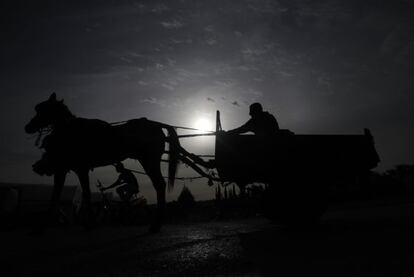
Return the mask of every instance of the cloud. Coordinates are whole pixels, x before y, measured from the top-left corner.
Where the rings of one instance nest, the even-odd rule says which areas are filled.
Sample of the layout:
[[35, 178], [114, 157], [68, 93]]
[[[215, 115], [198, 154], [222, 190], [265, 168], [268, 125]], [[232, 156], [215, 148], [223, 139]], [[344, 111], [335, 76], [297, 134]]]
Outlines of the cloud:
[[147, 103], [157, 105], [164, 106], [162, 107], [166, 106], [166, 105], [165, 101], [152, 97], [148, 97], [140, 101], [143, 103]]
[[250, 95], [251, 95], [256, 98], [258, 97], [262, 97], [263, 95], [264, 94], [260, 91], [255, 89], [249, 88], [245, 93], [245, 94]]
[[331, 78], [327, 75], [329, 74], [321, 74], [321, 75], [317, 77], [317, 83], [319, 87], [324, 88], [326, 88], [331, 94], [331, 89], [332, 85]]
[[206, 43], [211, 46], [217, 44], [217, 40], [213, 39], [208, 39], [207, 38]]
[[283, 77], [287, 78], [295, 76], [295, 74], [285, 71], [279, 71], [278, 73]]
[[184, 26], [185, 25], [181, 22], [175, 19], [171, 21], [164, 21], [159, 23], [165, 28], [170, 29], [178, 29]]
[[164, 4], [159, 4], [155, 5], [154, 9], [153, 7], [151, 11], [155, 13], [160, 14], [166, 11], [169, 11], [170, 10], [169, 7]]
[[169, 90], [174, 90], [175, 88], [175, 87], [169, 84], [164, 83], [162, 84], [161, 85], [161, 86]]
[[213, 33], [214, 31], [214, 29], [212, 25], [210, 25], [206, 27], [203, 29], [207, 32]]
[[219, 88], [228, 89], [235, 86], [236, 84], [236, 82], [235, 81], [231, 79], [226, 79], [228, 80], [220, 80], [214, 81], [214, 84]]
[[246, 56], [259, 56], [264, 54], [268, 52], [267, 51], [266, 49], [254, 48], [245, 48], [241, 50], [241, 53]]

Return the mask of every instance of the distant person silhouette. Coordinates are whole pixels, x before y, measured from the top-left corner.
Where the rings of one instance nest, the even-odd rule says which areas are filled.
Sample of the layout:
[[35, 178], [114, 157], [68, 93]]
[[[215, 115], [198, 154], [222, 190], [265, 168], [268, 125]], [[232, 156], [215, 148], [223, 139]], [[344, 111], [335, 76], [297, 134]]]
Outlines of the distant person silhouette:
[[275, 117], [267, 111], [263, 111], [263, 106], [259, 103], [254, 103], [250, 105], [250, 110], [249, 115], [252, 117], [245, 124], [238, 128], [227, 131], [226, 134], [239, 134], [248, 132], [252, 132], [256, 135], [261, 136], [267, 136], [276, 134], [280, 129], [277, 121]]
[[115, 187], [119, 187], [116, 190], [116, 191], [121, 199], [124, 201], [129, 203], [130, 200], [133, 195], [138, 193], [139, 191], [139, 187], [138, 182], [136, 178], [132, 172], [124, 167], [124, 165], [120, 162], [115, 164], [115, 167], [118, 173], [120, 173], [120, 174], [117, 180], [111, 185], [103, 189], [104, 190], [110, 189]]

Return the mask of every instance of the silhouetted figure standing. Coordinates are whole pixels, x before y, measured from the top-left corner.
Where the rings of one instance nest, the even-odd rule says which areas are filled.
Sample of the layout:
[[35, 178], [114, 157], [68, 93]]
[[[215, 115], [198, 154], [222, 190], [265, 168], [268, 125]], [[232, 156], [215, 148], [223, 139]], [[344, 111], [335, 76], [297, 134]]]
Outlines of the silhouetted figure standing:
[[124, 165], [120, 162], [115, 164], [115, 167], [118, 173], [120, 173], [120, 174], [117, 180], [111, 185], [103, 189], [104, 190], [110, 189], [115, 187], [119, 187], [116, 190], [116, 191], [122, 200], [128, 203], [133, 195], [138, 193], [139, 191], [139, 186], [136, 178], [132, 172], [124, 167]]
[[269, 112], [263, 111], [262, 105], [259, 103], [254, 103], [250, 105], [250, 110], [249, 114], [252, 118], [245, 123], [245, 124], [240, 127], [226, 132], [228, 134], [239, 134], [248, 132], [252, 132], [256, 135], [263, 136], [267, 136], [275, 134], [280, 130], [278, 123], [275, 117], [271, 114]]

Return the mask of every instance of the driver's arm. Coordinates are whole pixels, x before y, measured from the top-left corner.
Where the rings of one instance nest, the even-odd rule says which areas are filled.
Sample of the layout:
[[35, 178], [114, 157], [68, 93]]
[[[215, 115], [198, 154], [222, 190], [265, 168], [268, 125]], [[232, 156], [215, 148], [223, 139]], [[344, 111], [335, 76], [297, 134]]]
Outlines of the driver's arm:
[[250, 118], [250, 120], [245, 123], [245, 124], [238, 128], [233, 129], [226, 132], [226, 134], [234, 135], [239, 134], [245, 133], [251, 131], [251, 127], [252, 121]]

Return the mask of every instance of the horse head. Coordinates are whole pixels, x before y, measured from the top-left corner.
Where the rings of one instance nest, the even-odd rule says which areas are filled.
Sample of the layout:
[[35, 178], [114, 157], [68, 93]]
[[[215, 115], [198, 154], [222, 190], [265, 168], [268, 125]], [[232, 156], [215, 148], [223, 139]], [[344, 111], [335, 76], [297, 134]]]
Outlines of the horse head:
[[36, 105], [35, 108], [36, 114], [25, 127], [26, 133], [32, 134], [37, 132], [41, 132], [43, 129], [51, 127], [53, 128], [58, 122], [63, 120], [69, 116], [74, 116], [70, 112], [67, 107], [63, 102], [63, 100], [58, 101], [56, 98], [56, 93], [52, 93], [49, 98], [49, 99]]

